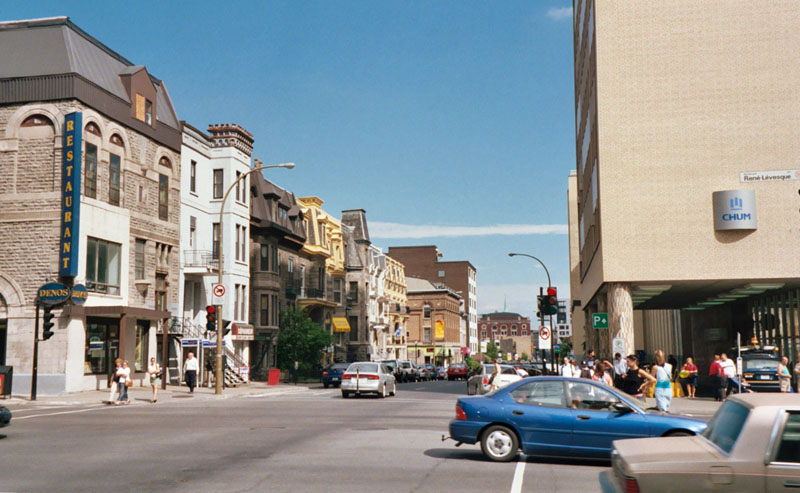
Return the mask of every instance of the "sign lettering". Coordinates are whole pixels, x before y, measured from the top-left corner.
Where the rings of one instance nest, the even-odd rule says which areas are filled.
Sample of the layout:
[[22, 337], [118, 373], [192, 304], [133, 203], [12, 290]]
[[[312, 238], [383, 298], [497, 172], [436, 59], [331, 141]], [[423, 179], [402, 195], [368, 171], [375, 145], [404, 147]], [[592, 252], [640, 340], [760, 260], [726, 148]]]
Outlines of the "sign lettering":
[[64, 141], [62, 173], [62, 191], [63, 195], [62, 208], [62, 219], [59, 254], [59, 276], [64, 277], [76, 277], [78, 267], [78, 256], [80, 213], [80, 177], [82, 145], [82, 112], [73, 112], [65, 116], [64, 131]]

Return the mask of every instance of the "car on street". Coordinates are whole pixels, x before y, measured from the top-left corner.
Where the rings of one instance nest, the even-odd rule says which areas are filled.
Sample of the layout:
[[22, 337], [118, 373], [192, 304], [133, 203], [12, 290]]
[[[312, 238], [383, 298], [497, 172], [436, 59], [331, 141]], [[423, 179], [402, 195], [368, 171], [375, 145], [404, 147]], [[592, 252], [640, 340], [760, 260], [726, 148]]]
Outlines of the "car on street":
[[743, 349], [741, 354], [742, 356], [742, 372], [745, 379], [753, 391], [760, 392], [780, 392], [780, 384], [777, 371], [777, 367], [780, 362], [780, 358], [777, 351], [778, 347], [766, 347], [758, 349]]
[[[472, 376], [467, 380], [467, 395], [480, 395], [488, 393], [491, 389], [493, 382], [491, 381], [494, 370], [494, 365], [490, 364], [485, 364], [480, 366]], [[503, 387], [511, 383], [521, 380], [522, 378], [517, 372], [514, 366], [502, 364], [500, 367], [501, 371], [500, 375], [494, 378], [499, 378], [499, 386]]]
[[437, 367], [436, 370], [436, 376], [437, 380], [443, 380], [446, 378], [447, 374], [446, 369], [442, 367]]
[[615, 442], [612, 454], [612, 469], [600, 473], [600, 482], [604, 492], [657, 491], [736, 491], [759, 492], [795, 491], [800, 487], [800, 400], [792, 394], [750, 394], [731, 395], [720, 407], [703, 432], [696, 436], [654, 440], [650, 439], [622, 440]]
[[398, 360], [398, 367], [400, 372], [399, 377], [400, 382], [415, 382], [419, 380], [419, 376], [418, 369], [415, 363], [407, 360]]
[[394, 396], [396, 393], [396, 381], [394, 375], [389, 366], [378, 362], [357, 362], [349, 365], [342, 377], [341, 389], [342, 397], [347, 399], [352, 394], [357, 395], [373, 393], [383, 398], [389, 395]]
[[430, 381], [437, 380], [436, 371], [436, 367], [432, 364], [424, 364], [419, 367], [423, 372], [423, 379]]
[[447, 372], [447, 380], [451, 381], [454, 380], [462, 379], [466, 380], [468, 376], [468, 369], [465, 363], [453, 363], [448, 367]]
[[327, 388], [330, 386], [339, 387], [341, 383], [341, 379], [342, 375], [349, 366], [349, 363], [336, 363], [329, 366], [322, 371], [322, 379], [323, 387]]
[[399, 381], [400, 369], [397, 360], [385, 360], [381, 363], [385, 364], [390, 367], [395, 378]]
[[0, 406], [0, 428], [5, 427], [9, 425], [12, 417], [12, 413], [8, 408], [4, 406]]
[[[691, 435], [702, 432], [707, 424], [702, 420], [645, 409], [642, 402], [620, 391], [586, 379], [548, 376], [526, 378], [483, 396], [462, 397], [457, 400], [455, 412], [456, 416], [449, 424], [450, 438], [460, 443], [474, 444], [480, 443], [482, 451], [487, 458], [497, 462], [510, 461], [516, 457], [520, 449], [528, 455], [574, 458], [607, 459], [611, 457], [612, 441], [626, 438], [683, 435]], [[661, 447], [659, 441], [650, 447]]]

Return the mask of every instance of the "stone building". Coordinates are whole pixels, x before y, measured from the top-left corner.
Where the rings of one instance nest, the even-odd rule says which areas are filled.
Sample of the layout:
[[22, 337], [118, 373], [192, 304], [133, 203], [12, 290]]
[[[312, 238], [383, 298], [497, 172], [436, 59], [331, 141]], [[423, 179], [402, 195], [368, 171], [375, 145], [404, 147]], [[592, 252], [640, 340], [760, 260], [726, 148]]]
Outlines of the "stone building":
[[179, 122], [164, 83], [80, 29], [66, 17], [0, 23], [0, 175], [0, 297], [0, 347], [1, 363], [14, 366], [14, 393], [23, 393], [30, 389], [33, 334], [37, 290], [47, 279], [88, 288], [86, 305], [56, 307], [55, 336], [39, 345], [38, 392], [53, 394], [106, 387], [116, 356], [128, 359], [137, 381], [143, 381], [148, 357], [159, 355], [155, 334], [178, 307], [181, 138]]
[[347, 361], [363, 361], [372, 359], [372, 350], [369, 338], [369, 249], [371, 243], [366, 218], [366, 212], [362, 209], [342, 210], [342, 225], [345, 248], [346, 290], [346, 308], [347, 318], [350, 329], [347, 350]]
[[341, 222], [327, 213], [321, 208], [323, 201], [318, 197], [301, 197], [297, 200], [303, 214], [303, 221], [306, 237], [301, 253], [308, 262], [308, 269], [303, 272], [301, 289], [297, 304], [306, 309], [311, 320], [323, 327], [333, 336], [333, 345], [326, 350], [325, 364], [335, 361], [345, 361], [347, 353], [347, 334], [349, 327], [346, 318], [344, 288], [346, 274], [345, 267], [344, 243]]
[[387, 254], [404, 265], [406, 275], [428, 280], [434, 284], [442, 283], [452, 288], [463, 298], [466, 317], [466, 347], [473, 353], [477, 353], [479, 349], [478, 325], [477, 300], [477, 279], [475, 267], [468, 261], [441, 261], [442, 254], [435, 245], [428, 245], [424, 246], [413, 246], [389, 247]]
[[288, 306], [296, 307], [302, 288], [300, 272], [305, 270], [308, 264], [301, 253], [306, 239], [306, 232], [303, 215], [294, 194], [266, 180], [260, 172], [251, 174], [250, 261], [251, 274], [250, 285], [250, 319], [253, 323], [255, 334], [250, 350], [250, 359], [252, 379], [265, 379], [268, 370], [277, 367], [277, 341], [280, 319], [280, 311]]
[[465, 314], [463, 309], [462, 298], [456, 291], [441, 283], [433, 283], [423, 279], [407, 276], [409, 319], [407, 324], [408, 334], [407, 345], [409, 358], [417, 363], [434, 363], [439, 367], [463, 361], [462, 348], [466, 336], [462, 332], [462, 318]]
[[408, 307], [407, 286], [403, 265], [386, 254], [386, 269], [384, 293], [388, 303], [388, 320], [389, 332], [386, 345], [387, 359], [408, 359], [406, 342], [407, 336]]

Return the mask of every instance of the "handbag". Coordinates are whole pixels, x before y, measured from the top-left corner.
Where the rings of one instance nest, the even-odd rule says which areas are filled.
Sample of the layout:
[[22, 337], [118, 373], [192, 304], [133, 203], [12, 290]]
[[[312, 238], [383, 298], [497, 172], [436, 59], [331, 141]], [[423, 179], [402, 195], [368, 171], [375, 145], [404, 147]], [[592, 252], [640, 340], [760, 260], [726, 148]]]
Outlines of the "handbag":
[[129, 377], [127, 380], [126, 378], [125, 385], [127, 387], [133, 387], [133, 382]]

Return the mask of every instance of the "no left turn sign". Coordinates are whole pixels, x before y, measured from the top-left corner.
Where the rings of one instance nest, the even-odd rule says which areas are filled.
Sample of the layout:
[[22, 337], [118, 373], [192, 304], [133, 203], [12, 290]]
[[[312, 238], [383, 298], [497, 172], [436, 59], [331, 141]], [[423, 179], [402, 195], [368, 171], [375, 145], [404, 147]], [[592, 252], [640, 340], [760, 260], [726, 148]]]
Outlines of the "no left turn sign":
[[214, 298], [219, 299], [223, 299], [226, 291], [224, 285], [220, 284], [214, 284], [212, 288], [212, 291]]
[[550, 332], [548, 327], [545, 326], [540, 328], [540, 330], [539, 334], [541, 339], [545, 340], [549, 339], [550, 335]]
[[551, 336], [551, 331], [550, 327], [546, 326], [541, 326], [539, 329], [539, 349], [550, 349], [552, 341]]

